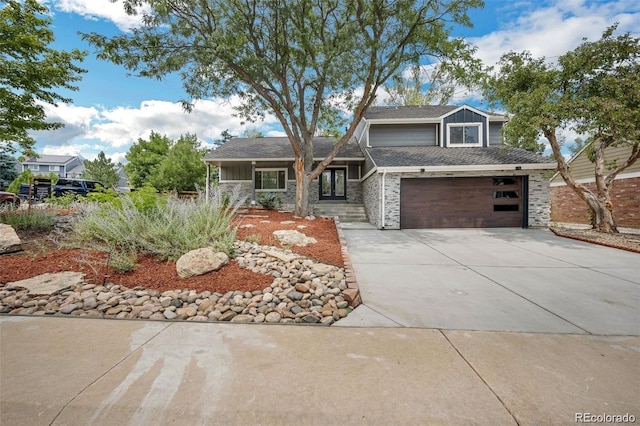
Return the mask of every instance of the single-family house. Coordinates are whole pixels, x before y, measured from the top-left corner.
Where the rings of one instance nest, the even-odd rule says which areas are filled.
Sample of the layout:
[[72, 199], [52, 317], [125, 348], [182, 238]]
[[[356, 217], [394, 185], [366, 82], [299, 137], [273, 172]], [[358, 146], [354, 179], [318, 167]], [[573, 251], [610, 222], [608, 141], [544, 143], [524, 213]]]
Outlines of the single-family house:
[[[369, 222], [381, 229], [460, 227], [514, 227], [547, 226], [549, 219], [549, 186], [548, 171], [556, 166], [535, 153], [503, 146], [501, 129], [506, 121], [505, 116], [488, 113], [463, 104], [459, 106], [371, 107], [359, 125], [354, 136], [316, 182], [312, 184], [310, 202], [318, 207], [327, 203], [364, 204]], [[293, 152], [287, 138], [238, 138], [210, 152], [204, 158], [205, 164], [219, 166], [220, 190], [227, 191], [238, 184], [252, 201], [262, 192], [279, 192], [284, 203], [293, 204], [295, 192], [295, 176], [293, 172]], [[318, 138], [315, 142], [315, 155], [319, 162], [333, 146], [332, 139]]]
[[[616, 177], [610, 194], [613, 205], [616, 220], [618, 227], [640, 228], [640, 161], [637, 161]], [[590, 225], [590, 216], [589, 209], [584, 201], [570, 188], [566, 184], [560, 174], [556, 173], [551, 179], [551, 221], [558, 224], [571, 224]], [[568, 161], [571, 173], [577, 182], [582, 184], [595, 193], [595, 165], [589, 158], [588, 149], [584, 148]], [[630, 157], [632, 147], [630, 145], [607, 148], [604, 153], [606, 161], [611, 164], [619, 164]], [[605, 175], [609, 172], [605, 169]]]
[[23, 162], [22, 163], [22, 171], [29, 170], [34, 174], [43, 174], [47, 175], [52, 172], [56, 174], [60, 177], [81, 177], [85, 170], [83, 157], [77, 156], [49, 155], [42, 155], [38, 157], [30, 157]]

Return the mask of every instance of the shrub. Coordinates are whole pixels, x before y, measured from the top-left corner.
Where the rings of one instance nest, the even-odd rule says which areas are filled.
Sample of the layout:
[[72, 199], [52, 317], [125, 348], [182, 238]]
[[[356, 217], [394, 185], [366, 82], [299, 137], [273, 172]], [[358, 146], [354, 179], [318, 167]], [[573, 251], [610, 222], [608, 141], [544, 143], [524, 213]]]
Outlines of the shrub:
[[274, 209], [281, 206], [281, 199], [279, 195], [274, 193], [262, 193], [258, 198], [258, 203], [264, 208], [270, 210]]
[[75, 202], [77, 198], [76, 194], [68, 193], [63, 195], [57, 196], [53, 194], [50, 198], [46, 199], [45, 201], [57, 207], [64, 209], [69, 209], [74, 202]]
[[175, 260], [188, 251], [199, 248], [211, 246], [232, 256], [236, 234], [232, 224], [236, 208], [227, 209], [215, 202], [207, 202], [203, 197], [193, 200], [182, 200], [172, 197], [158, 199], [154, 192], [155, 204], [152, 206], [144, 195], [136, 200], [134, 194], [120, 197], [121, 205], [109, 204], [85, 204], [79, 208], [80, 218], [75, 226], [80, 240], [96, 243], [105, 251], [109, 251], [118, 261], [130, 259], [132, 253], [148, 253], [164, 259]]
[[261, 242], [261, 236], [257, 234], [251, 234], [253, 235], [249, 235], [244, 239], [248, 242], [251, 243], [260, 244]]
[[52, 230], [54, 226], [54, 222], [56, 214], [52, 212], [37, 209], [25, 210], [16, 210], [12, 209], [8, 210], [2, 209], [0, 212], [0, 222], [10, 225], [15, 229], [18, 229], [23, 231], [42, 232], [48, 232]]

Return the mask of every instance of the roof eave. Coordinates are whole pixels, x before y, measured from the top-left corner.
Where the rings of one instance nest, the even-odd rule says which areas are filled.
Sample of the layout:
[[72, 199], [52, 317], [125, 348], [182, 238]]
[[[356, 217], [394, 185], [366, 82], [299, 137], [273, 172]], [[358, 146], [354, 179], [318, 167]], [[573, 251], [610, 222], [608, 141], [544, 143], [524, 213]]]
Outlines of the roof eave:
[[484, 171], [507, 170], [548, 170], [556, 168], [556, 163], [525, 163], [523, 164], [496, 164], [474, 165], [454, 165], [432, 166], [394, 166], [388, 167], [380, 166], [376, 167], [379, 172], [394, 172], [398, 173], [419, 172], [461, 171]]

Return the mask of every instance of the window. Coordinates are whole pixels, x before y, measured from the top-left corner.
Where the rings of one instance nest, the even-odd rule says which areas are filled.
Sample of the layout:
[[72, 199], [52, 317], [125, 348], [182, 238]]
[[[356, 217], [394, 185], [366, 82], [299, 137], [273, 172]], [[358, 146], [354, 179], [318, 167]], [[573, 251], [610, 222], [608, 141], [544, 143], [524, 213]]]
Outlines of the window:
[[29, 166], [28, 164], [28, 169], [32, 171], [39, 171], [40, 169], [39, 165], [35, 164], [34, 166], [34, 164], [30, 164]]
[[49, 165], [49, 171], [53, 172], [57, 172], [60, 171], [60, 166], [53, 165]]
[[258, 191], [286, 191], [287, 169], [256, 169], [255, 178], [255, 189]]
[[450, 124], [447, 124], [449, 139], [448, 146], [482, 146], [482, 123], [458, 124]]

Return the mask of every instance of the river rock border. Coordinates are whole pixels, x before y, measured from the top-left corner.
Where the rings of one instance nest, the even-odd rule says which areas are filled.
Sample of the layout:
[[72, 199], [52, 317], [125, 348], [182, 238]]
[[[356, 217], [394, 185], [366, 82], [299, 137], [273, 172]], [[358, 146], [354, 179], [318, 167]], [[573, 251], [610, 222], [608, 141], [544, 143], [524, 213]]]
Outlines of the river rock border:
[[341, 228], [336, 218], [336, 226], [341, 244], [345, 268], [319, 263], [287, 250], [245, 242], [236, 242], [236, 260], [240, 266], [265, 274], [271, 275], [275, 278], [269, 288], [252, 292], [230, 291], [225, 294], [206, 292], [199, 293], [188, 289], [163, 292], [147, 289], [142, 286], [131, 289], [112, 283], [104, 285], [78, 284], [55, 294], [47, 295], [32, 295], [27, 289], [3, 287], [0, 291], [0, 313], [14, 315], [68, 315], [107, 318], [164, 320], [215, 321], [242, 323], [281, 323], [330, 325], [344, 317], [361, 302], [359, 293]]

